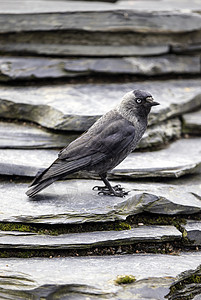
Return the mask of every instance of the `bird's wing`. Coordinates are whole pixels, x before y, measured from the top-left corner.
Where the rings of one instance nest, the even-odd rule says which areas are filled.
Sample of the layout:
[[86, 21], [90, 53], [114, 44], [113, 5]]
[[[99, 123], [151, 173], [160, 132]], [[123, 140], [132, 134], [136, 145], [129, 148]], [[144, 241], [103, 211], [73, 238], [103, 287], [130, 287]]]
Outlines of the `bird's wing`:
[[59, 155], [59, 159], [67, 161], [77, 160], [90, 157], [95, 163], [94, 159], [100, 161], [103, 159], [112, 157], [119, 154], [121, 152], [131, 143], [135, 136], [135, 128], [130, 122], [125, 119], [121, 118], [121, 119], [110, 120], [109, 124], [104, 124], [107, 126], [103, 126], [102, 130], [94, 134], [85, 133], [73, 142], [66, 148], [61, 151]]
[[54, 177], [58, 176], [65, 175], [78, 171], [88, 166], [94, 165], [101, 162], [120, 154], [133, 140], [135, 136], [135, 129], [133, 125], [126, 120], [121, 118], [110, 122], [109, 126], [104, 126], [102, 131], [100, 131], [95, 135], [90, 134], [86, 133], [77, 139], [68, 146], [61, 151], [57, 160], [47, 169], [37, 177], [32, 184], [32, 185], [44, 180]]

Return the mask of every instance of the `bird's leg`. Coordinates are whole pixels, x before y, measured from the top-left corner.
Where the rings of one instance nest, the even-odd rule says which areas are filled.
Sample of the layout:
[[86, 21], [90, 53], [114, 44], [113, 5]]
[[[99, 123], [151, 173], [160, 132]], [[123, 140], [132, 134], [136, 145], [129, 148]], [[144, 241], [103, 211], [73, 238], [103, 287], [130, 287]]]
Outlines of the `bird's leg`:
[[106, 174], [100, 174], [100, 176], [102, 180], [105, 184], [105, 186], [96, 186], [92, 189], [94, 190], [98, 190], [99, 191], [98, 194], [109, 195], [113, 196], [112, 195], [120, 197], [122, 197], [128, 194], [129, 192], [124, 191], [124, 187], [123, 189], [120, 185], [117, 185], [113, 187], [111, 185], [106, 177]]

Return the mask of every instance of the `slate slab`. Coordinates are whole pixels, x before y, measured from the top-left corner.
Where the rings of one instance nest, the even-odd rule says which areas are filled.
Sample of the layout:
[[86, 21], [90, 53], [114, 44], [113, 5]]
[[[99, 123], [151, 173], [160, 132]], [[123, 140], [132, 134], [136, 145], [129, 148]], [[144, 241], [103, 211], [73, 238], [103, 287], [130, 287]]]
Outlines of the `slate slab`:
[[[52, 131], [49, 131], [39, 126], [35, 126], [28, 123], [21, 123], [1, 122], [0, 120], [0, 149], [36, 149], [43, 148], [47, 149], [52, 148], [62, 148], [79, 136], [75, 133], [70, 133], [60, 132], [56, 133]], [[173, 123], [172, 131], [175, 132], [175, 127]], [[171, 125], [168, 129], [171, 130]], [[178, 131], [176, 127], [176, 133]], [[168, 134], [166, 132], [165, 136]], [[177, 127], [177, 123], [176, 126]]]
[[156, 151], [139, 153], [135, 152], [130, 154], [127, 158], [114, 169], [111, 172], [113, 178], [124, 177], [130, 178], [149, 177], [179, 177], [191, 173], [199, 173], [201, 169], [201, 138], [196, 138], [194, 139], [181, 139], [171, 144], [165, 149], [160, 150]]
[[17, 231], [11, 232], [0, 231], [0, 248], [4, 248], [37, 249], [86, 249], [91, 247], [106, 246], [111, 246], [124, 245], [132, 243], [143, 242], [162, 242], [180, 240], [182, 236], [180, 232], [173, 226], [141, 226], [137, 228], [133, 228], [129, 230], [117, 231], [104, 231], [80, 233], [67, 234], [63, 234], [58, 236], [54, 236], [42, 235], [18, 232]]
[[201, 110], [198, 110], [198, 111], [186, 114], [185, 113], [182, 117], [183, 121], [183, 132], [188, 134], [201, 135]]
[[7, 118], [21, 119], [35, 122], [45, 127], [56, 129], [65, 130], [83, 131], [89, 128], [94, 122], [100, 116], [116, 106], [126, 92], [136, 89], [148, 90], [161, 105], [154, 108], [150, 116], [149, 125], [157, 123], [200, 107], [201, 105], [201, 80], [197, 79], [195, 80], [174, 80], [147, 82], [139, 82], [136, 84], [131, 83], [121, 84], [93, 84], [63, 85], [36, 87], [28, 87], [20, 86], [16, 87], [0, 86], [0, 117]]
[[[124, 5], [101, 3], [79, 2], [79, 6], [76, 2], [70, 1], [59, 1], [59, 5], [51, 1], [37, 1], [37, 4], [32, 0], [28, 6], [26, 0], [17, 2], [3, 2], [0, 11], [0, 33], [27, 31], [69, 30], [103, 31], [132, 31], [141, 33], [154, 32], [172, 33], [197, 31], [201, 29], [200, 22], [200, 16], [195, 9], [199, 9], [196, 1], [192, 1], [192, 10], [189, 5], [187, 11], [178, 8], [178, 11], [171, 9], [171, 14], [169, 9], [163, 9], [163, 3], [159, 4], [160, 9], [154, 10], [150, 4], [148, 8], [142, 4], [139, 4], [137, 9], [131, 5], [124, 4]], [[9, 19], [6, 17], [9, 13], [13, 17]], [[154, 6], [156, 7], [156, 2]]]
[[182, 74], [200, 73], [200, 56], [184, 56], [166, 55], [168, 56], [156, 57], [144, 57], [116, 58], [99, 58], [67, 59], [63, 58], [63, 59], [35, 57], [4, 57], [0, 58], [0, 80], [4, 81], [13, 80], [22, 80], [24, 79], [29, 80], [45, 78], [56, 78], [71, 77], [83, 75], [91, 75], [95, 73], [100, 74], [126, 74], [143, 75], [145, 76], [174, 73], [179, 74], [184, 73]]
[[201, 265], [194, 270], [190, 270], [182, 272], [178, 277], [177, 275], [177, 280], [172, 284], [170, 288], [170, 292], [167, 296], [168, 300], [186, 299], [190, 297], [195, 300], [199, 300], [200, 299], [201, 291], [201, 285], [200, 281], [201, 275]]
[[[181, 139], [169, 145], [167, 148], [160, 150], [148, 152], [133, 152], [121, 163], [109, 173], [109, 178], [116, 179], [120, 179], [125, 178], [129, 179], [133, 178], [158, 177], [179, 177], [188, 174], [199, 173], [201, 169], [201, 138], [192, 138], [190, 139]], [[47, 168], [58, 156], [58, 150], [46, 150], [39, 149], [35, 150], [13, 149], [0, 149], [0, 174], [3, 175], [31, 176], [31, 177], [35, 176], [38, 171]], [[96, 173], [83, 171], [75, 174], [70, 174], [68, 178], [99, 178]]]
[[[190, 177], [190, 179], [185, 177], [181, 180], [172, 180], [165, 184], [156, 182], [148, 183], [123, 183], [124, 188], [131, 191], [128, 195], [123, 198], [98, 195], [96, 191], [91, 190], [94, 185], [102, 185], [102, 181], [78, 180], [69, 180], [65, 182], [56, 182], [32, 199], [27, 197], [25, 193], [28, 187], [28, 183], [22, 183], [15, 181], [8, 182], [2, 180], [0, 184], [0, 197], [1, 201], [0, 214], [0, 221], [56, 224], [66, 224], [90, 222], [104, 222], [118, 220], [125, 220], [127, 216], [145, 212], [174, 215], [177, 214], [189, 214], [201, 212], [201, 203], [200, 199], [201, 195], [200, 179], [200, 175]], [[113, 182], [114, 186], [119, 182]]]
[[[22, 1], [14, 1], [3, 2], [0, 9], [0, 49], [1, 53], [27, 54], [31, 55], [36, 54], [71, 56], [109, 56], [158, 55], [166, 53], [170, 53], [170, 48], [175, 47], [177, 52], [182, 53], [184, 49], [193, 47], [199, 50], [201, 37], [200, 28], [200, 7], [198, 1], [194, 0], [190, 5], [188, 1], [165, 1], [135, 1], [135, 5], [130, 1], [121, 1], [114, 4], [104, 3], [79, 2], [71, 1], [59, 1], [59, 4], [52, 1], [45, 1], [36, 2], [32, 0], [29, 7], [26, 0]], [[73, 33], [76, 29], [76, 35]]]
[[[3, 121], [5, 122], [0, 122], [0, 149], [37, 149], [41, 148], [45, 149], [54, 148], [62, 148], [80, 135], [76, 132], [69, 132], [51, 131], [36, 125], [28, 123], [22, 122], [14, 123]], [[145, 133], [140, 143], [137, 148], [154, 148], [162, 146], [172, 140], [180, 138], [181, 134], [181, 122], [178, 118], [174, 118], [149, 127]]]
[[[92, 57], [105, 57], [112, 56], [110, 57], [135, 56], [149, 56], [160, 55], [169, 53], [169, 45], [165, 44], [164, 38], [158, 41], [158, 40], [153, 43], [154, 36], [146, 45], [138, 45], [128, 44], [130, 37], [125, 32], [125, 35], [119, 34], [115, 34], [115, 40], [119, 42], [116, 46], [114, 41], [112, 44], [112, 40], [114, 37], [114, 33], [104, 34], [100, 33], [76, 32], [76, 36], [69, 32], [62, 32], [61, 30], [59, 35], [51, 31], [47, 32], [37, 32], [9, 33], [5, 35], [0, 35], [0, 49], [1, 53], [9, 54], [8, 53], [15, 55], [21, 53], [29, 55], [37, 54], [38, 55], [63, 56]], [[131, 34], [132, 40], [133, 38], [133, 34]], [[63, 69], [62, 73], [66, 73]], [[126, 41], [126, 47], [125, 44], [125, 39]], [[54, 69], [52, 65], [52, 69]], [[62, 72], [56, 71], [60, 73]]]
[[166, 120], [155, 125], [149, 126], [145, 132], [140, 142], [136, 148], [151, 148], [164, 147], [168, 142], [181, 138], [182, 129], [181, 122], [179, 118], [172, 118], [174, 119]]
[[185, 235], [190, 241], [191, 242], [195, 245], [201, 245], [201, 221], [188, 220], [186, 225], [182, 225], [185, 231]]
[[[138, 299], [146, 299], [147, 294], [155, 299], [162, 300], [169, 292], [170, 285], [176, 280], [176, 276], [184, 271], [197, 268], [201, 259], [201, 255], [199, 251], [198, 253], [182, 253], [178, 256], [170, 255], [145, 254], [122, 256], [82, 257], [76, 257], [56, 258], [50, 259], [46, 258], [16, 259], [13, 258], [0, 260], [1, 267], [0, 286], [0, 295], [3, 299], [8, 296], [10, 300], [23, 299], [30, 299], [42, 297], [46, 298], [53, 297], [60, 299], [86, 299], [86, 297], [93, 299], [99, 298], [108, 299], [125, 299], [138, 297]], [[117, 285], [114, 282], [118, 275], [131, 275], [136, 277], [137, 281], [130, 285], [125, 286]]]

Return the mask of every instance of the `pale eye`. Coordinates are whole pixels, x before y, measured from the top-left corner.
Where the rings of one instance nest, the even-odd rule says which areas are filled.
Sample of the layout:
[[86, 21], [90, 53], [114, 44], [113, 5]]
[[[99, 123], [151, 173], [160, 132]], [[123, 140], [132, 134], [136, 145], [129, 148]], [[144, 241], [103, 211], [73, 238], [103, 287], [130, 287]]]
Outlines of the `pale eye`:
[[136, 101], [139, 105], [142, 101], [141, 99], [137, 98]]

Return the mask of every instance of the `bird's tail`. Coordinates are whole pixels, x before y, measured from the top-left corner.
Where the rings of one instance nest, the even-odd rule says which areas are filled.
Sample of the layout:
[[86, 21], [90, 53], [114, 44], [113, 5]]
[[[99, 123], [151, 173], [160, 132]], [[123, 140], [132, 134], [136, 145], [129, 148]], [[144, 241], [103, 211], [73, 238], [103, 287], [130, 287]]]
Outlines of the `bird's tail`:
[[90, 157], [85, 159], [85, 157], [78, 160], [71, 161], [67, 162], [64, 160], [56, 159], [50, 167], [38, 173], [33, 181], [30, 186], [31, 187], [26, 193], [27, 196], [32, 197], [40, 191], [50, 185], [55, 181], [62, 178], [65, 178], [67, 175], [83, 169], [85, 167], [90, 164]]
[[37, 184], [29, 189], [26, 193], [26, 195], [30, 197], [34, 197], [37, 193], [53, 183], [53, 182], [57, 180], [57, 177], [53, 177], [55, 178], [51, 178], [38, 183], [39, 184]]

